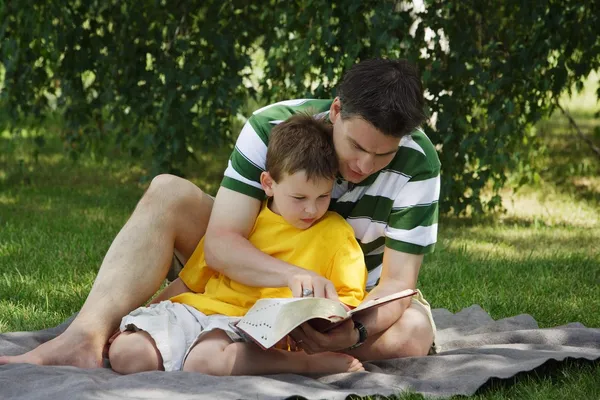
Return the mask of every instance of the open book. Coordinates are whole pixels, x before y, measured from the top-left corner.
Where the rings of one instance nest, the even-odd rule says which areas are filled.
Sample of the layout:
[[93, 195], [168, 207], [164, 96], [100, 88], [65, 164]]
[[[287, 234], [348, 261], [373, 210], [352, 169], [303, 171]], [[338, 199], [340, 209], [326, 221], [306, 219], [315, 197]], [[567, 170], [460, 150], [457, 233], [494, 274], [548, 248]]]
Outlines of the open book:
[[316, 329], [322, 332], [329, 330], [362, 311], [376, 307], [391, 301], [411, 296], [417, 293], [414, 289], [406, 289], [406, 290], [364, 302], [348, 312], [339, 301], [323, 298], [308, 297], [304, 298], [267, 298], [258, 300], [249, 310], [246, 315], [233, 325], [243, 337], [256, 343], [265, 350], [276, 344], [298, 326], [307, 321]]

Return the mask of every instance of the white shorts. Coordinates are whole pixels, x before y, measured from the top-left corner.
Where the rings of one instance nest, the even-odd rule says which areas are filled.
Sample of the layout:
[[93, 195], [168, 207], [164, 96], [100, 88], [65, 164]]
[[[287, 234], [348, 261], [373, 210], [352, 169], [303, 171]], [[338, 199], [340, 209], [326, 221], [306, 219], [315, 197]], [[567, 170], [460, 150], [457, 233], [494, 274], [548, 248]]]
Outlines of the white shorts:
[[215, 329], [221, 329], [235, 342], [243, 340], [229, 324], [237, 321], [241, 318], [218, 315], [206, 315], [194, 308], [185, 304], [163, 301], [157, 304], [152, 304], [148, 307], [141, 307], [134, 310], [122, 319], [120, 327], [121, 332], [126, 331], [145, 331], [152, 337], [162, 357], [165, 371], [176, 371], [181, 370], [186, 357], [192, 347], [196, 344], [203, 334]]

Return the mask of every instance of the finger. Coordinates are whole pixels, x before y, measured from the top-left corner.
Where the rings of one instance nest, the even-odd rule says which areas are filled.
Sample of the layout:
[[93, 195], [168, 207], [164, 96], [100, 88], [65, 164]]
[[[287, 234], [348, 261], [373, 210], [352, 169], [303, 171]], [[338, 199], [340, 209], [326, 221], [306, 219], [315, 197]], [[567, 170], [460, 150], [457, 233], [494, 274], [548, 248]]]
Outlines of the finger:
[[327, 337], [328, 336], [324, 334], [319, 332], [315, 329], [308, 323], [305, 323], [300, 326], [300, 330], [302, 331], [302, 335], [306, 338], [306, 341], [309, 342], [319, 344], [324, 341]]
[[307, 322], [301, 325], [300, 329], [302, 332], [301, 336], [305, 337], [302, 344], [302, 348], [309, 354], [312, 354], [321, 352], [327, 350], [328, 337], [324, 334], [317, 331], [313, 328]]
[[331, 281], [328, 281], [328, 282], [325, 287], [325, 295], [324, 297], [335, 300], [339, 300], [339, 297], [335, 288], [335, 287]]
[[301, 328], [295, 328], [289, 335], [294, 342], [294, 345], [298, 348], [303, 348], [304, 342], [306, 340], [306, 336], [302, 330]]
[[326, 297], [326, 293], [325, 286], [323, 280], [320, 281], [313, 285], [314, 291], [314, 292], [313, 296], [316, 297], [323, 298], [321, 297]]
[[[312, 279], [308, 277], [302, 281], [302, 292], [301, 296], [304, 297], [314, 297], [314, 289]], [[310, 294], [304, 295], [304, 290], [310, 291]]]
[[291, 284], [290, 287], [293, 297], [302, 297], [302, 282], [298, 280], [294, 280]]

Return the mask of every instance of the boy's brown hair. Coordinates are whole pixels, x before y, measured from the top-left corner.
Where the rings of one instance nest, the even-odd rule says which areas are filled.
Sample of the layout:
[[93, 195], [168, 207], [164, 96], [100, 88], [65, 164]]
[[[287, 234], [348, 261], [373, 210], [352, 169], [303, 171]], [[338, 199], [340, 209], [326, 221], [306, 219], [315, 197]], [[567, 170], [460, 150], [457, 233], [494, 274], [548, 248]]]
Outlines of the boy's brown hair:
[[304, 170], [309, 180], [313, 180], [321, 178], [330, 179], [335, 179], [338, 169], [338, 161], [333, 143], [332, 126], [323, 119], [318, 119], [310, 115], [301, 113], [293, 116], [273, 128], [269, 140], [266, 161], [266, 169], [276, 183], [287, 174], [290, 175], [296, 172]]

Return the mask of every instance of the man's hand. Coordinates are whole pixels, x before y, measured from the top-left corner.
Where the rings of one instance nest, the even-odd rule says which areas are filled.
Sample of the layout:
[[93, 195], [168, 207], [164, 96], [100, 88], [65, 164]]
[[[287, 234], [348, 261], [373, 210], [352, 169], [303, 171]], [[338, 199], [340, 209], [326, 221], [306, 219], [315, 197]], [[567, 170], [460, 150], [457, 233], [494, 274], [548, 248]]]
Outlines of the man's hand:
[[288, 280], [288, 286], [291, 290], [294, 297], [303, 297], [303, 290], [309, 290], [313, 291], [311, 297], [323, 297], [335, 300], [338, 300], [338, 295], [332, 282], [326, 278], [312, 271], [298, 269], [298, 272], [292, 274]]
[[323, 333], [318, 332], [307, 323], [303, 324], [297, 328], [290, 334], [294, 340], [297, 347], [302, 349], [308, 354], [312, 354], [329, 351], [341, 351], [357, 343], [359, 339], [359, 332], [354, 327], [354, 322], [350, 319], [330, 331]]

